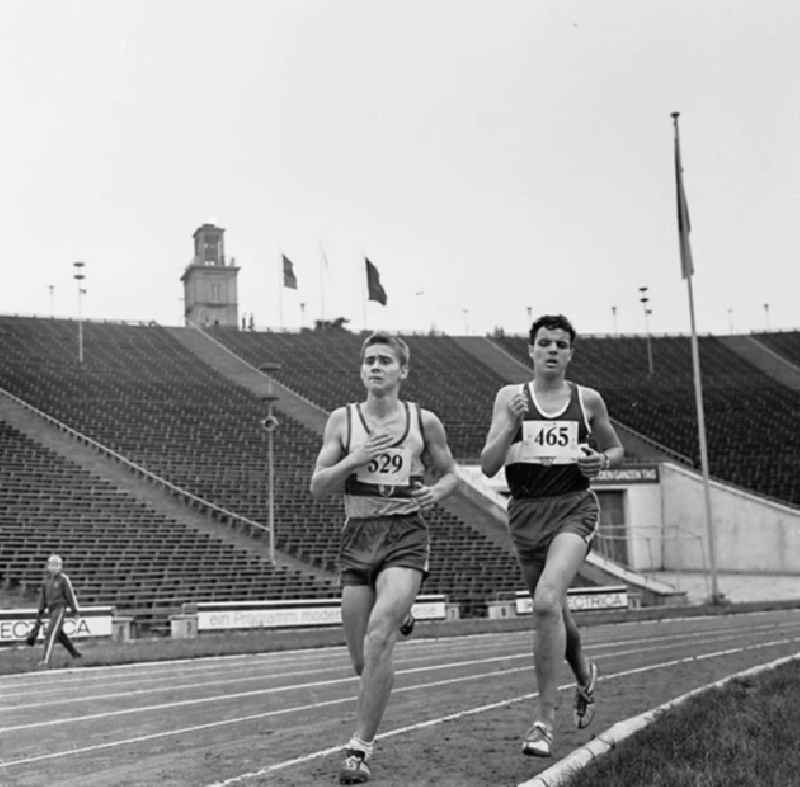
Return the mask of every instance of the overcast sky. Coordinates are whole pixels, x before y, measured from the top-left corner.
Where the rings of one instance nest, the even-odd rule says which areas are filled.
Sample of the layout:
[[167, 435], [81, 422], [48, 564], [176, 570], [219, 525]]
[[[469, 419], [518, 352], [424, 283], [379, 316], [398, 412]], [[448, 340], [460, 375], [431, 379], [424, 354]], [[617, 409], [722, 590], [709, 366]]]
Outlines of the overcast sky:
[[[363, 326], [363, 255], [374, 260], [389, 298], [389, 306], [368, 305], [368, 327], [483, 333], [499, 325], [512, 332], [526, 329], [527, 310], [567, 312], [580, 332], [613, 331], [612, 306], [617, 306], [619, 331], [644, 330], [638, 287], [649, 286], [654, 332], [688, 331], [686, 287], [680, 277], [675, 212], [671, 110], [680, 110], [685, 178], [692, 222], [698, 329], [708, 331], [764, 329], [768, 315], [772, 328], [800, 327], [797, 304], [800, 260], [800, 25], [796, 1], [516, 2], [337, 0], [206, 2], [183, 0], [70, 2], [4, 0], [0, 17], [0, 99], [2, 103], [0, 215], [5, 227], [0, 312], [50, 314], [49, 284], [54, 284], [56, 315], [76, 314], [71, 262], [86, 261], [86, 316], [182, 324], [181, 275], [193, 252], [191, 233], [206, 220], [227, 228], [226, 249], [239, 263], [240, 312], [254, 313], [257, 325], [279, 325], [279, 254], [293, 259], [300, 289], [282, 294], [285, 326], [319, 316], [347, 316], [357, 330]], [[320, 266], [322, 247], [328, 255], [327, 273]]]

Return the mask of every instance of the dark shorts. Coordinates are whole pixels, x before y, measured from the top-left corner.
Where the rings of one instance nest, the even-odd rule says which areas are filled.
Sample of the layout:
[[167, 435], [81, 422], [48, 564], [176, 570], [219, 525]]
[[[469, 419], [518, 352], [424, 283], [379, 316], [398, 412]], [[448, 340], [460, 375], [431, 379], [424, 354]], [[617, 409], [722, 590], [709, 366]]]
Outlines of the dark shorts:
[[512, 499], [508, 506], [509, 530], [517, 552], [519, 562], [528, 585], [533, 590], [544, 568], [550, 544], [557, 535], [571, 533], [579, 536], [586, 544], [588, 553], [599, 523], [599, 506], [596, 495], [590, 490], [582, 490], [571, 494], [549, 497]]
[[378, 575], [383, 569], [394, 566], [416, 569], [421, 572], [423, 581], [428, 575], [430, 545], [427, 525], [418, 513], [414, 514], [352, 519], [347, 520], [342, 533], [339, 557], [341, 585], [374, 585]]

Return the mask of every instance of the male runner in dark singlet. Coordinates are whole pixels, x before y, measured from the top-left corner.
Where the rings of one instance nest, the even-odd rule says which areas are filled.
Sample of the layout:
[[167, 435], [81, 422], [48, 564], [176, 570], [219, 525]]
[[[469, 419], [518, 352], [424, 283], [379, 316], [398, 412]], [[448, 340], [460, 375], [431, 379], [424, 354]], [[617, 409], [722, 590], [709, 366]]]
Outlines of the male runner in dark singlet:
[[[525, 580], [532, 596], [535, 637], [534, 660], [539, 692], [537, 713], [523, 743], [524, 754], [551, 756], [557, 694], [556, 672], [559, 661], [565, 656], [576, 677], [575, 722], [580, 729], [588, 725], [594, 714], [596, 666], [582, 656], [579, 632], [566, 604], [567, 590], [587, 554], [598, 524], [599, 510], [596, 496], [589, 488], [589, 479], [601, 470], [621, 461], [624, 451], [609, 419], [604, 401], [596, 391], [567, 381], [564, 375], [572, 356], [576, 333], [564, 315], [547, 315], [535, 320], [529, 334], [529, 350], [533, 363], [533, 380], [525, 385], [506, 385], [496, 396], [491, 426], [481, 457], [482, 471], [491, 478], [504, 465], [511, 496], [508, 508], [509, 526]], [[588, 446], [590, 434], [596, 450]]]
[[[329, 417], [311, 483], [311, 493], [316, 499], [343, 490], [346, 516], [340, 547], [343, 626], [354, 669], [361, 676], [355, 733], [346, 746], [339, 782], [349, 784], [367, 782], [374, 737], [390, 696], [393, 680], [392, 654], [401, 623], [407, 618], [429, 566], [429, 533], [421, 514], [454, 490], [458, 480], [442, 424], [434, 414], [397, 397], [400, 383], [408, 375], [409, 349], [401, 338], [387, 334], [373, 334], [363, 342], [361, 354], [361, 377], [367, 392], [366, 401], [338, 408]], [[426, 469], [439, 478], [431, 487], [425, 483]]]

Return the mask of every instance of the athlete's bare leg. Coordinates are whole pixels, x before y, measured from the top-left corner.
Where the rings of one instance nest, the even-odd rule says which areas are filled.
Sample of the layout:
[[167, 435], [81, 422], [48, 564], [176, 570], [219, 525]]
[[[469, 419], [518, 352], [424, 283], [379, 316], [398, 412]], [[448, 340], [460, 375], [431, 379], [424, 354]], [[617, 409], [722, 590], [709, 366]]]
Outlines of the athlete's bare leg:
[[565, 598], [562, 610], [565, 629], [565, 657], [576, 678], [577, 683], [582, 685], [587, 683], [589, 679], [586, 662], [582, 651], [581, 640], [579, 629], [567, 605]]
[[399, 625], [414, 603], [421, 583], [422, 576], [419, 570], [403, 567], [388, 567], [377, 578], [375, 602], [368, 621], [363, 651], [363, 672], [361, 676], [356, 734], [362, 741], [372, 741], [384, 712], [393, 686], [393, 672], [392, 657], [394, 645], [399, 635]]
[[360, 676], [363, 672], [364, 662], [364, 638], [367, 630], [367, 626], [374, 603], [375, 593], [372, 587], [368, 585], [343, 585], [342, 593], [341, 613], [345, 637], [355, 673]]
[[364, 642], [367, 626], [374, 602], [375, 596], [374, 589], [368, 585], [344, 585], [342, 589], [342, 596], [341, 613], [345, 637], [355, 674], [361, 677], [364, 667]]
[[537, 584], [533, 600], [533, 610], [535, 637], [534, 650], [534, 662], [539, 693], [537, 721], [541, 721], [552, 727], [557, 703], [557, 669], [566, 652], [566, 632], [564, 610], [566, 592], [586, 555], [586, 543], [580, 536], [570, 533], [562, 533], [554, 538], [549, 548], [545, 566]]
[[[588, 679], [587, 665], [582, 650], [580, 631], [569, 609], [565, 593], [562, 609], [565, 629], [565, 649], [564, 656], [579, 684], [585, 684]], [[544, 567], [529, 563], [523, 565], [522, 570], [528, 588], [532, 598], [534, 597], [536, 588]]]

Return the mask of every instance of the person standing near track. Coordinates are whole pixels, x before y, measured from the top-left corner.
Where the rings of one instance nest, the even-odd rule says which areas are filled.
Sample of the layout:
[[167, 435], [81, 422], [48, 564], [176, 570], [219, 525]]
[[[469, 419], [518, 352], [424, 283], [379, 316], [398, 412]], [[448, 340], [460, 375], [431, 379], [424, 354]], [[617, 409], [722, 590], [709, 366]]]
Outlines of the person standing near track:
[[[338, 408], [329, 417], [310, 486], [312, 496], [317, 499], [343, 491], [346, 518], [341, 538], [340, 559], [342, 594], [341, 609], [345, 635], [355, 673], [360, 676], [355, 733], [344, 748], [344, 761], [340, 771], [340, 784], [364, 783], [369, 779], [374, 737], [390, 696], [393, 683], [392, 653], [401, 625], [408, 626], [410, 611], [429, 566], [429, 533], [421, 514], [453, 491], [458, 480], [443, 426], [436, 415], [398, 397], [399, 387], [408, 374], [409, 350], [402, 338], [379, 332], [366, 338], [361, 349], [360, 375], [366, 390], [366, 401]], [[431, 485], [425, 485], [426, 469], [439, 479]]]
[[74, 616], [79, 614], [76, 598], [69, 577], [62, 572], [63, 562], [60, 556], [53, 554], [47, 561], [47, 574], [41, 585], [39, 596], [37, 623], [47, 611], [50, 615], [45, 640], [44, 652], [39, 666], [49, 666], [56, 642], [61, 643], [73, 658], [79, 658], [83, 655], [78, 651], [63, 630], [64, 617], [69, 610]]
[[[576, 677], [574, 713], [576, 726], [583, 729], [593, 720], [597, 666], [583, 657], [579, 632], [567, 605], [567, 590], [589, 550], [598, 525], [599, 507], [596, 496], [589, 488], [589, 480], [602, 469], [621, 462], [624, 450], [611, 424], [604, 401], [597, 391], [566, 381], [565, 374], [573, 353], [576, 332], [564, 315], [545, 315], [534, 321], [529, 334], [529, 351], [533, 364], [533, 380], [523, 385], [505, 385], [496, 395], [491, 425], [481, 457], [482, 472], [492, 478], [504, 464], [511, 497], [508, 508], [509, 530], [517, 552], [523, 576], [532, 597], [535, 638], [534, 661], [539, 693], [536, 715], [523, 743], [524, 754], [551, 757], [557, 693], [557, 666], [564, 656]], [[587, 445], [590, 437], [597, 450]]]

